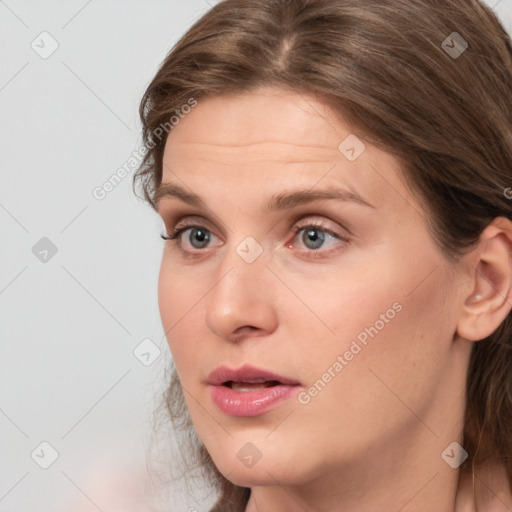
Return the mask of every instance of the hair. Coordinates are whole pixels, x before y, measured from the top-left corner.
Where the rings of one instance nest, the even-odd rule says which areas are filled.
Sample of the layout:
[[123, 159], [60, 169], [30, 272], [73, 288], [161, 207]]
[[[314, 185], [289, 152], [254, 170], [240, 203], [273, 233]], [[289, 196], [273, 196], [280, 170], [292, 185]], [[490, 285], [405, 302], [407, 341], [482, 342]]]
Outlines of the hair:
[[[248, 93], [261, 86], [276, 86], [319, 98], [352, 127], [353, 133], [395, 156], [401, 164], [399, 172], [424, 209], [433, 240], [449, 260], [455, 262], [475, 246], [484, 228], [499, 215], [512, 219], [512, 206], [505, 189], [512, 184], [512, 46], [510, 37], [491, 8], [475, 0], [223, 0], [201, 17], [179, 40], [166, 57], [145, 92], [140, 105], [143, 142], [147, 151], [132, 181], [143, 188], [143, 198], [156, 209], [154, 194], [162, 179], [164, 147], [168, 134], [162, 138], [156, 129], [191, 100], [219, 95]], [[473, 345], [468, 372], [463, 438], [464, 448], [470, 454], [460, 470], [495, 462], [505, 468], [508, 480], [512, 483], [512, 313], [491, 336]], [[201, 442], [194, 447], [197, 459], [219, 493], [219, 501], [211, 511], [243, 512], [251, 489], [237, 486], [221, 475]], [[195, 435], [175, 368], [164, 400], [174, 424]], [[460, 56], [450, 54], [444, 43], [455, 31], [462, 36], [469, 46]]]

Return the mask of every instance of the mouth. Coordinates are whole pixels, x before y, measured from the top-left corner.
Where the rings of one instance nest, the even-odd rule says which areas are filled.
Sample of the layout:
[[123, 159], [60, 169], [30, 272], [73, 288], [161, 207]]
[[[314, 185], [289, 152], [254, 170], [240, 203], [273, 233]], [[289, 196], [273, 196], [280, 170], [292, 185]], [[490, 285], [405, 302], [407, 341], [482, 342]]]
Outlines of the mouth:
[[277, 386], [283, 383], [276, 380], [269, 381], [262, 379], [254, 379], [256, 380], [241, 381], [243, 382], [229, 380], [221, 384], [226, 387], [234, 391], [243, 392], [250, 392], [255, 390], [267, 388]]
[[300, 381], [265, 370], [246, 365], [238, 369], [232, 369], [222, 365], [209, 374], [207, 382], [210, 386], [211, 398], [216, 406], [224, 413], [229, 416], [248, 417], [260, 416], [279, 406], [279, 404], [297, 394], [301, 387]]
[[247, 364], [237, 369], [233, 369], [226, 366], [221, 366], [212, 371], [208, 376], [207, 383], [214, 386], [226, 386], [235, 390], [241, 390], [245, 389], [249, 390], [280, 385], [284, 385], [291, 386], [300, 385], [299, 381], [276, 373], [268, 370], [259, 368]]

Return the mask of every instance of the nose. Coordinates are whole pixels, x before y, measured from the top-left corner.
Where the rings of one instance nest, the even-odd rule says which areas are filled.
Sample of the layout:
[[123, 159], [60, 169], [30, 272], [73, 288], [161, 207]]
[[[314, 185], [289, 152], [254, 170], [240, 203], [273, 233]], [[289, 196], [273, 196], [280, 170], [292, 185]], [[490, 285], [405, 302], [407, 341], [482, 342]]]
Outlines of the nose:
[[256, 260], [249, 263], [233, 248], [229, 248], [218, 268], [214, 286], [205, 298], [205, 319], [207, 327], [220, 338], [234, 342], [238, 342], [246, 338], [263, 336], [272, 333], [277, 327], [276, 295], [278, 282], [275, 275], [266, 267], [270, 260], [269, 255], [264, 251]]

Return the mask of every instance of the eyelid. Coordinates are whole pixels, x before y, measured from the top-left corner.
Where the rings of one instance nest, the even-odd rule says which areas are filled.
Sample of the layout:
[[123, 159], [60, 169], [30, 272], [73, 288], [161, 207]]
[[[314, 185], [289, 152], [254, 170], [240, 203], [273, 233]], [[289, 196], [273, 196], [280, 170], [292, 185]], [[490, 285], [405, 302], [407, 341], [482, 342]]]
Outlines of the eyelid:
[[[290, 226], [287, 231], [292, 230], [296, 235], [299, 230], [312, 225], [322, 229], [343, 240], [343, 235], [339, 235], [336, 233], [336, 229], [331, 229], [326, 223], [324, 218], [320, 219], [314, 219], [315, 215], [310, 215], [310, 216], [300, 221], [293, 219]], [[169, 222], [173, 227], [171, 231], [175, 232], [187, 227], [198, 227], [198, 223], [202, 227], [204, 227], [213, 234], [214, 229], [211, 229], [211, 225], [205, 218], [197, 216], [188, 216], [175, 222]], [[337, 223], [341, 228], [343, 230], [351, 237], [353, 236], [350, 230], [345, 226]], [[167, 234], [171, 236], [172, 232]], [[317, 213], [316, 217], [320, 217]]]
[[[190, 215], [176, 221], [173, 218], [169, 223], [172, 227], [172, 231], [174, 232], [180, 229], [188, 227], [197, 227], [198, 225], [203, 226], [209, 231], [213, 233], [214, 229], [212, 229], [211, 223], [203, 217]], [[169, 232], [169, 236], [173, 235]]]
[[172, 227], [182, 223], [183, 221], [183, 225], [190, 222], [195, 222], [207, 225], [213, 230], [217, 229], [218, 224], [220, 227], [220, 233], [223, 233], [222, 229], [229, 231], [229, 225], [227, 225], [216, 215], [212, 212], [208, 213], [197, 208], [183, 207], [179, 206], [173, 207], [167, 206], [159, 211], [159, 214], [164, 222]]
[[[342, 231], [346, 232], [347, 236], [353, 237], [352, 233], [345, 225], [330, 219], [326, 220], [326, 217], [317, 214], [308, 216], [303, 220], [293, 222], [292, 225], [293, 229], [298, 228], [298, 229], [307, 227], [311, 225], [315, 226], [320, 227], [324, 230], [330, 232], [334, 235], [340, 237], [344, 235], [336, 233], [336, 231]], [[334, 223], [340, 228], [331, 228], [328, 223]]]
[[355, 236], [350, 228], [353, 224], [347, 216], [338, 211], [332, 209], [321, 205], [316, 206], [307, 205], [295, 208], [293, 213], [287, 221], [283, 219], [279, 222], [286, 222], [288, 225], [288, 230], [292, 229], [295, 225], [300, 225], [304, 227], [310, 224], [321, 224], [327, 230], [331, 231], [341, 237], [346, 236], [351, 238]]

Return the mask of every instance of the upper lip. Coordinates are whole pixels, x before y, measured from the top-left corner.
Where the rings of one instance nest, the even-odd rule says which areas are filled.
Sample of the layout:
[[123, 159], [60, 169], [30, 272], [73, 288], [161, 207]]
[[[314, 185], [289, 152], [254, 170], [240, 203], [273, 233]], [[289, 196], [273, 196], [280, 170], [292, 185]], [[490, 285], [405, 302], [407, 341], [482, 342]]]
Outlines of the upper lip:
[[260, 382], [277, 381], [282, 384], [291, 385], [297, 385], [301, 384], [297, 380], [284, 376], [278, 374], [268, 370], [262, 369], [247, 364], [237, 369], [233, 369], [226, 366], [221, 366], [213, 370], [207, 377], [207, 383], [211, 385], [221, 385], [229, 381], [236, 382], [244, 382], [248, 383], [253, 382]]

